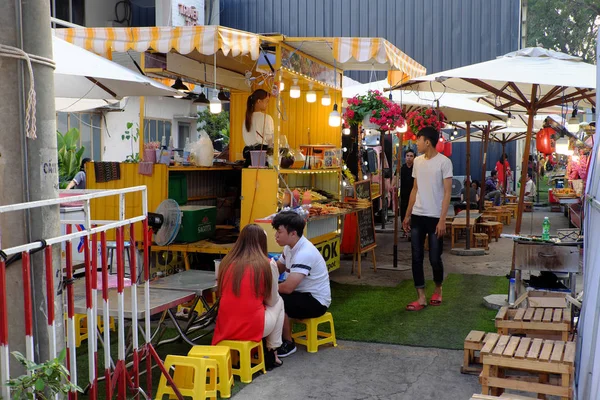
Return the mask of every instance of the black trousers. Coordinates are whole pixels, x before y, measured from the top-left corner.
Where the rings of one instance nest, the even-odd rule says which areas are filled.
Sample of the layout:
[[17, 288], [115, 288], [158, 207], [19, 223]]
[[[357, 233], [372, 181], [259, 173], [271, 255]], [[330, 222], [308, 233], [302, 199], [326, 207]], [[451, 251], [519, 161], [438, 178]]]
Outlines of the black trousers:
[[441, 285], [443, 281], [443, 265], [441, 257], [443, 250], [443, 237], [438, 238], [435, 231], [440, 218], [421, 216], [412, 214], [411, 219], [411, 239], [412, 261], [412, 269], [415, 288], [425, 288], [425, 282], [423, 262], [424, 262], [424, 247], [426, 234], [428, 235], [429, 243], [429, 258], [433, 273], [433, 280], [437, 285]]

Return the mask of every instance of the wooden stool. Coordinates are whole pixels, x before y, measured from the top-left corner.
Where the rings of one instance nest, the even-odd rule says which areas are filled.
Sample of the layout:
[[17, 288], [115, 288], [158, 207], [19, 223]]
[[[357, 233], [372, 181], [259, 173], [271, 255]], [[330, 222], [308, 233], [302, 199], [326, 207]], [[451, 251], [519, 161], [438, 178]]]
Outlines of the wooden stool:
[[502, 231], [503, 224], [499, 222], [491, 221], [486, 221], [477, 224], [478, 228], [483, 232], [487, 233], [490, 241], [493, 237], [497, 243]]
[[206, 358], [215, 360], [217, 363], [217, 387], [221, 398], [231, 398], [231, 388], [234, 384], [232, 369], [231, 356], [229, 347], [223, 346], [198, 346], [200, 345], [192, 347], [188, 354], [188, 357]]
[[[174, 380], [176, 387], [184, 397], [188, 396], [195, 400], [203, 400], [207, 398], [216, 400], [217, 392], [216, 386], [217, 362], [212, 359], [200, 358], [183, 356], [167, 355], [164, 364], [165, 370], [170, 372], [171, 368], [174, 367], [176, 372], [178, 368], [193, 369], [193, 377], [188, 383], [183, 379]], [[175, 393], [172, 388], [167, 382], [165, 376], [161, 374], [159, 386], [156, 395], [156, 399], [162, 399], [164, 395], [175, 396]]]
[[560, 338], [563, 341], [567, 341], [572, 330], [571, 315], [571, 310], [568, 308], [528, 308], [510, 309], [507, 307], [502, 307], [497, 314], [495, 319], [495, 323], [498, 333], [506, 335], [511, 334], [525, 334], [529, 337]]
[[498, 215], [495, 213], [486, 212], [488, 213], [483, 212], [482, 217], [481, 216], [482, 221], [490, 221], [497, 222], [498, 220]]
[[[547, 395], [560, 396], [562, 400], [572, 399], [572, 388], [576, 347], [576, 342], [568, 342], [505, 336], [501, 335], [497, 340], [490, 340], [485, 344], [480, 352], [483, 364], [480, 380], [482, 387], [482, 394], [486, 395], [490, 394], [497, 395], [508, 389]], [[520, 374], [527, 372], [533, 375], [534, 382], [526, 381], [528, 377], [518, 376], [504, 376], [507, 372], [511, 373], [516, 372]], [[557, 382], [550, 381], [550, 375], [558, 375]], [[489, 394], [490, 389], [494, 392]]]
[[461, 373], [466, 374], [479, 374], [482, 368], [481, 361], [480, 352], [484, 345], [490, 338], [495, 337], [497, 341], [498, 334], [494, 333], [488, 333], [481, 331], [472, 330], [467, 336], [464, 343], [464, 357], [463, 364], [461, 367]]
[[[226, 340], [218, 343], [217, 346], [226, 346], [230, 349], [232, 364], [236, 364], [239, 360], [239, 368], [232, 368], [232, 374], [239, 376], [241, 381], [244, 383], [251, 383], [254, 373], [261, 371], [266, 374], [262, 341], [257, 342], [245, 341]], [[257, 357], [253, 357], [254, 353]]]
[[[316, 318], [297, 320], [293, 320], [297, 323], [305, 325], [305, 330], [291, 334], [296, 343], [301, 344], [306, 346], [309, 353], [316, 353], [319, 346], [329, 343], [332, 343], [334, 347], [337, 347], [337, 341], [336, 341], [334, 325], [332, 315], [330, 312], [326, 312], [325, 314]], [[329, 323], [331, 333], [318, 331], [318, 326], [324, 323]]]
[[[489, 250], [489, 237], [487, 233], [474, 233], [473, 235], [474, 247], [481, 247], [486, 249], [484, 250]], [[481, 246], [478, 245], [481, 244]]]
[[533, 202], [529, 202], [525, 201], [524, 204], [524, 212], [532, 212], [533, 210]]

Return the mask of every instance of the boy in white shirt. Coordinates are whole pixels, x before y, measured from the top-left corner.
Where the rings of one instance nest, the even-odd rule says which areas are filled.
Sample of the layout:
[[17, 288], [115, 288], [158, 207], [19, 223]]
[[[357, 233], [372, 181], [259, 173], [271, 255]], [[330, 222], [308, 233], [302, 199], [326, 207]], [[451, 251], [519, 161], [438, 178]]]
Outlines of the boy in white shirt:
[[305, 221], [300, 215], [292, 211], [286, 211], [278, 214], [273, 218], [272, 225], [276, 230], [275, 237], [276, 241], [280, 246], [284, 246], [282, 255], [277, 262], [280, 273], [285, 271], [289, 272], [287, 279], [279, 285], [279, 292], [284, 302], [285, 316], [283, 331], [283, 344], [278, 350], [278, 357], [286, 357], [297, 351], [291, 336], [291, 325], [289, 318], [299, 319], [314, 318], [321, 316], [326, 312], [331, 303], [331, 295], [329, 277], [326, 264], [322, 256], [313, 244], [303, 236]]
[[443, 249], [443, 237], [446, 230], [445, 221], [451, 197], [452, 178], [453, 174], [451, 161], [445, 156], [436, 151], [436, 147], [440, 133], [432, 127], [426, 127], [417, 133], [417, 149], [422, 155], [414, 159], [412, 175], [415, 179], [403, 225], [404, 230], [411, 233], [412, 269], [414, 282], [419, 298], [405, 307], [409, 311], [418, 311], [424, 308], [427, 304], [425, 293], [425, 280], [423, 268], [425, 238], [428, 234], [429, 244], [429, 257], [433, 272], [433, 277], [436, 287], [429, 303], [434, 306], [442, 305], [443, 264], [441, 257]]

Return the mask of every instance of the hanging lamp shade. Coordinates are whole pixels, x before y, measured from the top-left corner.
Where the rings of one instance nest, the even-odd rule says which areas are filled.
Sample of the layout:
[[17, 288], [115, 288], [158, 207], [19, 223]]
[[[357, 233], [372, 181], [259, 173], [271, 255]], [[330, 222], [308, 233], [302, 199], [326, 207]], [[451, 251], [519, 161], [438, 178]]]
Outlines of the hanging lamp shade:
[[223, 103], [229, 103], [230, 101], [230, 99], [228, 95], [224, 92], [223, 88], [221, 88], [218, 94], [218, 99]]

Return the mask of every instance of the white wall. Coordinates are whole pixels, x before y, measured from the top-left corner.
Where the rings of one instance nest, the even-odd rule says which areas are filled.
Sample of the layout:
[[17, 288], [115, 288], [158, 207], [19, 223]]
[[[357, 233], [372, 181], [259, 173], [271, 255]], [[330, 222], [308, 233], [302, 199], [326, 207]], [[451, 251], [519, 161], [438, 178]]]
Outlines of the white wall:
[[[103, 148], [102, 157], [102, 161], [121, 161], [125, 160], [126, 156], [132, 154], [131, 145], [128, 141], [123, 141], [120, 136], [125, 132], [128, 121], [139, 125], [140, 111], [140, 97], [132, 97], [122, 100], [121, 104], [125, 106], [123, 112], [105, 112], [106, 119], [102, 123], [102, 144]], [[177, 143], [178, 135], [178, 120], [173, 117], [179, 115], [189, 115], [195, 113], [196, 107], [191, 101], [164, 97], [147, 97], [145, 103], [144, 118], [151, 118], [167, 120], [171, 121], [172, 126], [171, 133], [174, 139], [174, 147], [183, 147], [183, 144]], [[195, 124], [192, 122], [190, 131], [194, 140], [196, 131]], [[138, 152], [138, 145], [134, 144], [134, 153]]]

